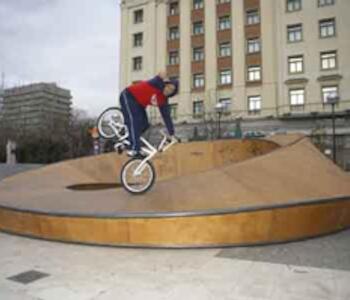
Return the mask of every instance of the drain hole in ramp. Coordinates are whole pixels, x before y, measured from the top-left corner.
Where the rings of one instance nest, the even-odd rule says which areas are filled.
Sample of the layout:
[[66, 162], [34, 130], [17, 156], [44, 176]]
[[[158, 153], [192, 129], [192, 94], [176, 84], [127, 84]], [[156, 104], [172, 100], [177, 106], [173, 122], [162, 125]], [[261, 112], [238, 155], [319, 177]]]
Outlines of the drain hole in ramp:
[[120, 188], [123, 186], [119, 183], [89, 183], [85, 184], [79, 184], [68, 186], [67, 185], [67, 189], [75, 191], [94, 191], [99, 190], [116, 189]]

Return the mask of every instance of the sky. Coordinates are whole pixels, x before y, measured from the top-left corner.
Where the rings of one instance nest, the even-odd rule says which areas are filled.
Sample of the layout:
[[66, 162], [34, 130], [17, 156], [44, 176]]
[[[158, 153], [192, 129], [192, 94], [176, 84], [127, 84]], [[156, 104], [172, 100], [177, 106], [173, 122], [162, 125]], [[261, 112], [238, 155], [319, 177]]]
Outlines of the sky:
[[119, 87], [119, 54], [120, 32], [120, 12], [118, 0], [0, 0], [0, 73], [5, 73], [5, 87], [40, 82], [55, 82], [61, 87], [71, 90], [73, 98], [73, 107], [84, 110], [92, 117], [96, 116], [109, 106], [115, 105], [118, 99]]

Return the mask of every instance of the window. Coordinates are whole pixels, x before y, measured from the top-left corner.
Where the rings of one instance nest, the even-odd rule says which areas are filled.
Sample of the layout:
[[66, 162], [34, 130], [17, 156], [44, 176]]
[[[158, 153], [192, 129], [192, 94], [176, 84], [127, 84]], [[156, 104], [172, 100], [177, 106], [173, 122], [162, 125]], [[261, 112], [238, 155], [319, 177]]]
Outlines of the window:
[[226, 43], [221, 43], [219, 46], [219, 56], [222, 57], [226, 57], [231, 56], [231, 43], [229, 42], [224, 42]]
[[219, 101], [219, 103], [223, 104], [225, 111], [228, 112], [231, 110], [231, 98], [220, 98]]
[[177, 51], [170, 51], [169, 54], [169, 64], [171, 65], [175, 65], [179, 64], [179, 52]]
[[230, 29], [231, 27], [231, 23], [230, 16], [223, 16], [225, 17], [220, 17], [219, 20], [219, 25], [218, 23], [219, 30], [223, 30]]
[[202, 0], [193, 0], [193, 9], [202, 9], [204, 6], [204, 1]]
[[249, 114], [256, 114], [260, 113], [261, 109], [261, 96], [249, 96], [248, 99], [248, 110]]
[[260, 52], [260, 39], [256, 38], [252, 39], [248, 39], [247, 42], [247, 51], [249, 54], [256, 53]]
[[199, 47], [197, 48], [193, 48], [193, 60], [196, 61], [200, 61], [204, 60], [204, 49], [203, 47]]
[[228, 85], [232, 83], [232, 71], [230, 70], [221, 70], [219, 76], [219, 84], [222, 85]]
[[302, 4], [301, 0], [286, 0], [287, 4], [287, 10], [288, 12], [299, 11], [302, 9]]
[[193, 23], [193, 35], [197, 35], [205, 33], [204, 32], [204, 28], [202, 20], [201, 22], [197, 22]]
[[169, 28], [169, 39], [171, 40], [175, 40], [180, 38], [179, 29], [178, 27], [173, 27]]
[[320, 37], [323, 38], [331, 37], [335, 36], [335, 18], [331, 19], [320, 20], [319, 23]]
[[171, 2], [169, 5], [169, 15], [178, 15], [179, 13], [179, 3], [177, 2]]
[[336, 69], [337, 67], [337, 51], [331, 51], [327, 52], [322, 52], [321, 55], [321, 69], [323, 70]]
[[134, 57], [133, 60], [133, 70], [136, 71], [142, 70], [142, 57]]
[[293, 25], [289, 25], [287, 28], [288, 43], [289, 42], [291, 43], [298, 42], [302, 41], [303, 36], [302, 35], [302, 24], [297, 24]]
[[230, 0], [217, 0], [217, 4], [229, 3], [232, 1]]
[[339, 97], [338, 86], [324, 86], [326, 87], [322, 87], [322, 94], [323, 104], [328, 103], [328, 98]]
[[248, 81], [257, 81], [261, 80], [261, 67], [259, 66], [251, 66], [249, 67], [248, 68]]
[[290, 105], [291, 107], [296, 106], [301, 106], [303, 107], [305, 103], [305, 90], [303, 89], [292, 89], [290, 90], [289, 91], [289, 95]]
[[318, 0], [318, 6], [326, 6], [333, 5], [335, 4], [335, 0]]
[[133, 35], [133, 46], [136, 47], [141, 47], [143, 44], [143, 33], [137, 33]]
[[194, 74], [193, 77], [193, 87], [195, 88], [199, 88], [204, 87], [205, 83], [204, 74]]
[[251, 11], [247, 11], [246, 15], [247, 19], [247, 24], [250, 25], [256, 24], [260, 23], [260, 18], [259, 11], [257, 10], [249, 10]]
[[304, 68], [303, 65], [304, 65], [303, 61], [303, 57], [301, 54], [300, 56], [296, 56], [288, 57], [289, 73], [291, 74], [302, 73]]
[[204, 113], [204, 102], [202, 101], [194, 101], [193, 104], [193, 116], [195, 117], [199, 117], [203, 115]]
[[169, 104], [170, 113], [171, 117], [173, 120], [177, 120], [177, 116], [178, 104], [176, 103], [172, 104]]
[[143, 10], [142, 9], [134, 11], [134, 24], [142, 23], [143, 21]]

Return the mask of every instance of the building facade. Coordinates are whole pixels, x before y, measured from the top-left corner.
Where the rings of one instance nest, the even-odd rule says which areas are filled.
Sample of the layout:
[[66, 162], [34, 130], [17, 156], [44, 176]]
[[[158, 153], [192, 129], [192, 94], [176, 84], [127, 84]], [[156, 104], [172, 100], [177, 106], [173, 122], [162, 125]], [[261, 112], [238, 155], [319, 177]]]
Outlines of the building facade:
[[327, 103], [330, 97], [339, 99], [335, 110], [339, 112], [349, 113], [350, 107], [350, 19], [347, 14], [350, 10], [350, 1], [345, 0], [150, 0], [129, 0], [121, 2], [122, 16], [121, 59], [121, 89], [134, 82], [152, 77], [161, 70], [167, 70], [169, 77], [180, 79], [180, 92], [178, 96], [171, 99], [172, 111], [177, 121], [191, 122], [216, 114], [218, 109], [224, 112], [227, 118], [264, 118], [269, 117], [280, 118], [297, 115], [325, 114], [330, 112], [330, 107]]
[[71, 99], [72, 97], [70, 91], [59, 87], [54, 83], [39, 83], [7, 89], [4, 90], [2, 117], [3, 127], [10, 128], [17, 130], [34, 130], [52, 127], [55, 128], [59, 128], [68, 125], [71, 111]]

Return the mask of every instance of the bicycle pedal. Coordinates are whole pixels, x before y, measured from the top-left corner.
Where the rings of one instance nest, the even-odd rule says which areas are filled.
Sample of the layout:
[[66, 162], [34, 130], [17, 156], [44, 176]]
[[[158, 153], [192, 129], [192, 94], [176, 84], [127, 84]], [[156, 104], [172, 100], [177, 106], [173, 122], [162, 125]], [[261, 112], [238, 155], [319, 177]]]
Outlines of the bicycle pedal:
[[123, 144], [118, 143], [118, 145], [117, 143], [114, 147], [115, 151], [119, 154], [122, 154], [124, 149], [124, 148]]

